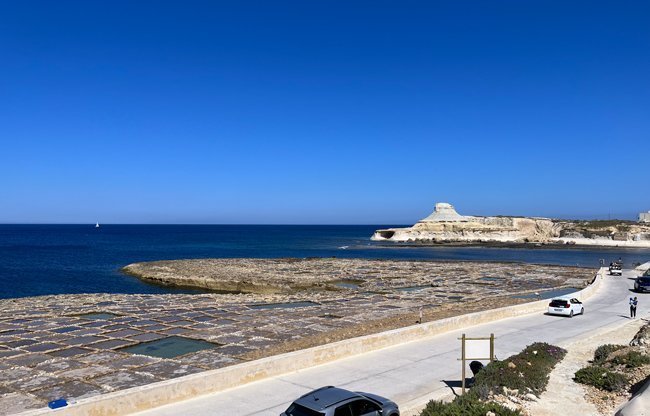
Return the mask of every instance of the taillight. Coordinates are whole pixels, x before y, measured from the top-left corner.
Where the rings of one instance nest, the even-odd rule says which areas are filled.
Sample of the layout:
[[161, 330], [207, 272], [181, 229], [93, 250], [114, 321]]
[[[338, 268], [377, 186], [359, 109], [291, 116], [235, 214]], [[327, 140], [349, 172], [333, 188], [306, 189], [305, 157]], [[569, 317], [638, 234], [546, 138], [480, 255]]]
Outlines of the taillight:
[[570, 306], [570, 304], [566, 303], [568, 304], [565, 304], [564, 308], [569, 308]]

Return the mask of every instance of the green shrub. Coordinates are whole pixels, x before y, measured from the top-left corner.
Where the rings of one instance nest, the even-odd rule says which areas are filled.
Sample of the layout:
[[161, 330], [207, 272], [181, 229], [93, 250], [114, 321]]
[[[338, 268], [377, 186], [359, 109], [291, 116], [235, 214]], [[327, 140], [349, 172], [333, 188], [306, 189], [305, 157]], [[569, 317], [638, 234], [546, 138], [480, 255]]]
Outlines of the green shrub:
[[478, 392], [483, 391], [501, 391], [504, 386], [510, 389], [517, 389], [522, 392], [527, 389], [538, 395], [544, 391], [552, 368], [566, 355], [566, 350], [546, 343], [534, 343], [527, 347], [520, 353], [502, 361], [491, 363], [476, 375], [474, 385], [472, 389]]
[[499, 416], [521, 416], [520, 411], [512, 410], [493, 402], [486, 402], [490, 392], [500, 392], [505, 387], [516, 389], [523, 393], [531, 391], [536, 394], [543, 392], [548, 381], [548, 376], [553, 367], [566, 355], [566, 350], [546, 343], [534, 343], [526, 348], [521, 352], [503, 361], [499, 361], [488, 364], [476, 375], [474, 383], [467, 394], [457, 397], [450, 403], [435, 401], [430, 401], [419, 416], [483, 416], [490, 411]]
[[499, 416], [521, 416], [520, 411], [512, 410], [493, 402], [485, 403], [478, 400], [475, 396], [469, 395], [457, 397], [454, 401], [447, 403], [436, 401], [429, 402], [425, 408], [420, 414], [420, 416], [485, 416], [489, 410]]
[[628, 382], [628, 380], [625, 375], [611, 371], [601, 366], [588, 366], [577, 371], [575, 374], [574, 380], [582, 384], [591, 385], [599, 389], [609, 391], [618, 391], [625, 387]]
[[628, 353], [614, 357], [611, 362], [617, 365], [624, 365], [628, 368], [637, 368], [650, 363], [650, 356], [637, 351], [630, 351]]
[[587, 228], [595, 228], [622, 227], [629, 227], [629, 225], [634, 224], [634, 221], [613, 219], [615, 220], [594, 220], [588, 221], [580, 220], [574, 221], [575, 225]]
[[610, 354], [623, 348], [626, 346], [622, 345], [606, 344], [600, 346], [595, 350], [594, 357], [594, 364], [600, 364], [604, 362]]

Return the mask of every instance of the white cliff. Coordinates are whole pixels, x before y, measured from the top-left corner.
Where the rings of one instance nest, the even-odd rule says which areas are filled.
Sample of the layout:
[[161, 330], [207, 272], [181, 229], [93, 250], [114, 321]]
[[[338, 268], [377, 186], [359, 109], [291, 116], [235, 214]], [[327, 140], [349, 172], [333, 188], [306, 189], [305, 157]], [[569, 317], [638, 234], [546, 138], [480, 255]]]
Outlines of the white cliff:
[[394, 228], [377, 230], [371, 238], [376, 241], [439, 243], [523, 243], [546, 244], [568, 244], [629, 247], [650, 247], [650, 227], [623, 221], [562, 221], [545, 218], [464, 216], [459, 214], [450, 203], [437, 203], [432, 214], [408, 228]]

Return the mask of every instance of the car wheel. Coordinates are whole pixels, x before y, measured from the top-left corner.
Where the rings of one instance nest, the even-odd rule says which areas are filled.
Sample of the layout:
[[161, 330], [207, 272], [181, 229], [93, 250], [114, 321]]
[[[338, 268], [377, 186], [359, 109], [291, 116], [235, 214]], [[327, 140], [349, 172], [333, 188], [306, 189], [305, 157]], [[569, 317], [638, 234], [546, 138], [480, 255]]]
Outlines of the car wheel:
[[584, 315], [584, 308], [581, 308], [581, 315]]
[[572, 318], [574, 315], [573, 309], [572, 311], [571, 309], [569, 317]]

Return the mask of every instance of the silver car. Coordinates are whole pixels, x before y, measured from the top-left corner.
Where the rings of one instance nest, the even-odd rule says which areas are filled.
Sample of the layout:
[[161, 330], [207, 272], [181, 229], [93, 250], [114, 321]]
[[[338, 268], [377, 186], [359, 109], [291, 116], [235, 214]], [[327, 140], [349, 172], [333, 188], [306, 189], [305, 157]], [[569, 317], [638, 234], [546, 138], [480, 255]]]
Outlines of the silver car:
[[372, 394], [360, 392], [353, 392], [331, 386], [327, 386], [312, 391], [295, 400], [281, 416], [399, 416], [399, 410], [397, 404], [388, 399]]

